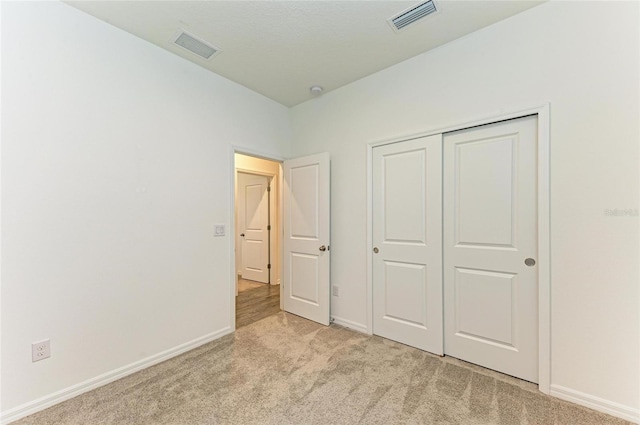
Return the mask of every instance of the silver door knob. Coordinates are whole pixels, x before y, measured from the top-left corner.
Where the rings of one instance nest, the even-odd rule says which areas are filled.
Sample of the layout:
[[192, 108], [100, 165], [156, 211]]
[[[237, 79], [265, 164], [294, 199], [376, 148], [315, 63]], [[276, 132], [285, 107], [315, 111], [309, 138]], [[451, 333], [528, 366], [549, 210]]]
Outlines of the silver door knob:
[[373, 252], [377, 254], [379, 251], [378, 247], [374, 247], [373, 250]]
[[525, 265], [531, 267], [533, 267], [536, 263], [535, 259], [531, 258], [526, 258], [524, 261]]
[[323, 245], [319, 247], [319, 250], [323, 252], [326, 251], [327, 247], [326, 249], [326, 246]]

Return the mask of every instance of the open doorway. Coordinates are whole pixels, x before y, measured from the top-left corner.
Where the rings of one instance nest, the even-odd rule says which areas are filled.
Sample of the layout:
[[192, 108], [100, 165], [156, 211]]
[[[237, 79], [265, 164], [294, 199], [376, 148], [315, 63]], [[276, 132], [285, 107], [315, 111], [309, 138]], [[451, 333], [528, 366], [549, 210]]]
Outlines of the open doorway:
[[236, 153], [234, 157], [235, 165], [235, 233], [236, 317], [236, 328], [245, 326], [280, 311], [280, 246], [281, 242], [280, 233], [280, 163], [274, 161]]

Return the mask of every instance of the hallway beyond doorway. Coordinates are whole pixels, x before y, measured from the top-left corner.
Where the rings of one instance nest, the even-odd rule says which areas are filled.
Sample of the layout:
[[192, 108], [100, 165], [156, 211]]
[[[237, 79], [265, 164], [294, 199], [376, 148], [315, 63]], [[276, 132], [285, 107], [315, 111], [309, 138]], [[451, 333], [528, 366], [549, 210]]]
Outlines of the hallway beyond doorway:
[[280, 312], [280, 286], [266, 284], [239, 278], [238, 281], [238, 294], [236, 298], [236, 329], [250, 324], [274, 314]]

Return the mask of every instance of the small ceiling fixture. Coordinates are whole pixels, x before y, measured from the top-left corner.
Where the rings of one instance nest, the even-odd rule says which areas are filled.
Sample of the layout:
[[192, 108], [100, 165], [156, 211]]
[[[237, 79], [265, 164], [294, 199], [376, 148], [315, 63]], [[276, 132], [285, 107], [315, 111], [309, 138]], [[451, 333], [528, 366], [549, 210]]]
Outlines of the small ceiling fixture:
[[392, 17], [387, 20], [393, 29], [397, 32], [425, 17], [429, 15], [438, 12], [434, 0], [428, 0], [430, 1], [423, 2], [404, 11]]
[[180, 30], [173, 39], [173, 43], [188, 51], [197, 55], [204, 59], [209, 59], [219, 53], [220, 49], [217, 48], [193, 35], [188, 33], [184, 30]]
[[321, 86], [315, 85], [311, 87], [310, 86], [310, 91], [314, 96], [318, 96], [323, 93], [323, 89]]

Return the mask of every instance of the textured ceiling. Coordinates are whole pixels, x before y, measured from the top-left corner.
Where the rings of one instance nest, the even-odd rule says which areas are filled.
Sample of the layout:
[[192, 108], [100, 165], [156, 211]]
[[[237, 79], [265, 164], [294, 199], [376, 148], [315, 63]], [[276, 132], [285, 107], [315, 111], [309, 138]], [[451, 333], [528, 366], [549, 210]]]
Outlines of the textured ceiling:
[[[398, 32], [392, 31], [387, 19], [420, 2], [416, 1], [66, 1], [70, 5], [264, 95], [287, 106], [292, 106], [312, 98], [309, 87], [318, 84], [327, 92], [371, 74], [540, 4], [542, 1], [469, 1], [435, 0], [439, 11]], [[219, 48], [223, 51], [209, 60], [203, 59], [174, 45], [172, 40], [181, 28]]]

